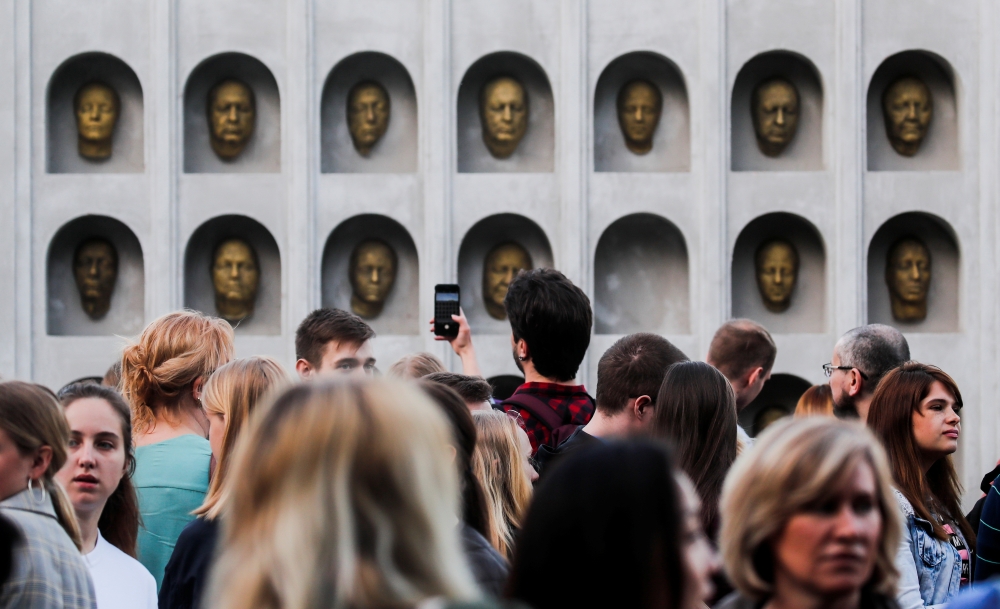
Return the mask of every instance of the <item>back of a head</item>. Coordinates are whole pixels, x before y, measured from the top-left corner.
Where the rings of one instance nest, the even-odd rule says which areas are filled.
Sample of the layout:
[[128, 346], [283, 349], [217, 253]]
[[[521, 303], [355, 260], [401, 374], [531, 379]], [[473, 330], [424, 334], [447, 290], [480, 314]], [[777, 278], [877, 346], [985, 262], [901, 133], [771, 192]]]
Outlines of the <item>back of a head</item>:
[[425, 380], [441, 384], [451, 388], [463, 399], [466, 404], [479, 404], [490, 401], [492, 397], [492, 389], [488, 381], [479, 376], [472, 376], [442, 371], [426, 375]]
[[536, 370], [542, 376], [564, 382], [572, 380], [576, 374], [589, 346], [593, 317], [589, 299], [584, 292], [561, 273], [551, 269], [522, 270], [509, 285], [504, 305], [515, 340], [524, 339], [528, 346], [530, 359]]
[[313, 311], [301, 322], [296, 331], [295, 346], [297, 360], [304, 360], [314, 367], [320, 367], [325, 347], [331, 343], [339, 344], [360, 345], [366, 341], [375, 337], [375, 331], [357, 315], [337, 308], [322, 308]]
[[826, 383], [812, 386], [806, 390], [798, 400], [794, 413], [795, 417], [811, 416], [815, 415], [830, 416], [834, 416], [834, 405], [831, 388], [829, 384]]
[[843, 335], [836, 345], [836, 350], [841, 359], [841, 364], [858, 368], [868, 377], [863, 383], [863, 391], [869, 395], [873, 394], [879, 383], [887, 373], [910, 359], [908, 343], [902, 333], [895, 328], [882, 324], [869, 324], [852, 329]]
[[389, 379], [364, 380], [333, 379], [293, 386], [277, 396], [237, 449], [231, 471], [232, 501], [224, 525], [207, 605], [223, 609], [303, 607], [322, 605], [367, 608], [414, 606], [429, 597], [462, 600], [475, 596], [475, 587], [464, 561], [454, 520], [457, 508], [458, 486], [449, 446], [451, 442], [449, 425], [440, 411], [417, 388]]
[[[679, 531], [683, 530], [681, 497], [674, 478], [670, 454], [662, 445], [642, 441], [606, 443], [572, 452], [541, 481], [522, 528], [506, 594], [537, 609], [573, 608], [578, 609], [615, 607], [627, 609], [649, 607], [651, 598], [665, 598], [671, 601], [664, 606], [680, 607], [685, 593], [685, 572]], [[596, 570], [596, 576], [581, 584], [581, 566], [586, 571]]]
[[666, 339], [658, 335], [649, 333], [636, 333], [624, 337], [615, 342], [603, 355], [599, 361], [597, 375], [596, 407], [605, 415], [613, 415], [623, 411], [629, 399], [645, 395], [655, 402], [666, 370], [673, 364], [688, 360], [687, 356]]
[[387, 372], [387, 376], [396, 378], [407, 379], [418, 379], [435, 373], [442, 372], [446, 370], [443, 363], [435, 355], [425, 352], [418, 352], [420, 353], [411, 354], [404, 356], [392, 364]]
[[143, 331], [136, 342], [125, 347], [122, 354], [121, 391], [133, 410], [133, 426], [136, 433], [142, 433], [150, 427], [155, 419], [153, 408], [174, 403], [184, 390], [200, 377], [206, 379], [217, 368], [232, 359], [234, 352], [232, 327], [223, 319], [206, 316], [197, 312], [185, 310], [165, 315], [151, 322]]
[[772, 369], [777, 353], [777, 348], [770, 334], [763, 325], [748, 319], [733, 319], [723, 324], [716, 332], [710, 344], [707, 361], [719, 370], [731, 381], [741, 379], [754, 369], [760, 366], [766, 373]]

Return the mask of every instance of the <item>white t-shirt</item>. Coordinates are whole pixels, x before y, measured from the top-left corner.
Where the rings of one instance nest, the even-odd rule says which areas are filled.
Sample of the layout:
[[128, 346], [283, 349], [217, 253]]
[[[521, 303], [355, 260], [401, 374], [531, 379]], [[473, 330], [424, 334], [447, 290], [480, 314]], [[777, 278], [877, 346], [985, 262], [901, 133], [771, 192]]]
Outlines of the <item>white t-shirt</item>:
[[97, 609], [157, 609], [158, 602], [155, 579], [144, 566], [105, 540], [99, 532], [94, 550], [84, 556], [94, 583]]

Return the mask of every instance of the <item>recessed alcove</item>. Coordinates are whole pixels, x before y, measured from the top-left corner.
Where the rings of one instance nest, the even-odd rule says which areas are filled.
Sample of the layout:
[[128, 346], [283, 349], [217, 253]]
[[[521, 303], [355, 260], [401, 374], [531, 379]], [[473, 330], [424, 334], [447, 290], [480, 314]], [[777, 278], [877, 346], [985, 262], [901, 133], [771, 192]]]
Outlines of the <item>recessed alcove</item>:
[[[733, 171], [813, 171], [823, 169], [823, 88], [821, 78], [814, 64], [807, 57], [788, 51], [770, 51], [755, 56], [742, 66], [733, 84], [731, 100], [731, 166]], [[791, 141], [775, 156], [769, 156], [762, 152], [758, 143], [752, 115], [753, 94], [758, 85], [773, 78], [781, 78], [791, 83], [798, 92], [799, 100], [797, 129]]]
[[526, 217], [514, 214], [497, 214], [483, 219], [472, 226], [463, 238], [458, 255], [458, 281], [461, 293], [461, 305], [473, 331], [479, 334], [496, 334], [505, 335], [510, 333], [510, 325], [506, 319], [499, 320], [494, 318], [487, 312], [483, 294], [484, 266], [488, 253], [496, 246], [507, 243], [517, 243], [530, 254], [533, 268], [553, 268], [553, 259], [549, 241], [544, 232], [536, 223]]
[[347, 219], [334, 229], [326, 241], [322, 261], [322, 306], [351, 310], [352, 292], [350, 261], [355, 248], [361, 242], [374, 239], [389, 245], [395, 253], [397, 262], [394, 281], [378, 316], [366, 320], [379, 335], [417, 335], [425, 328], [419, 317], [419, 264], [417, 251], [411, 236], [403, 226], [391, 218], [375, 214], [364, 214]]
[[[117, 219], [99, 215], [87, 215], [75, 219], [63, 225], [51, 239], [48, 249], [46, 269], [47, 334], [61, 336], [84, 336], [133, 335], [141, 331], [144, 324], [144, 300], [145, 286], [143, 252], [139, 241], [130, 228]], [[93, 320], [85, 311], [75, 275], [75, 260], [78, 247], [94, 238], [111, 243], [117, 257], [117, 271], [111, 295], [110, 307], [102, 317]], [[80, 272], [87, 273], [83, 267]]]
[[[599, 172], [684, 172], [690, 170], [690, 109], [685, 81], [678, 67], [672, 61], [656, 53], [640, 51], [626, 54], [615, 59], [603, 70], [597, 82], [594, 95], [594, 169]], [[659, 123], [653, 135], [651, 150], [643, 154], [637, 154], [629, 150], [619, 123], [617, 101], [623, 87], [635, 79], [642, 79], [656, 86], [662, 99]]]
[[640, 331], [667, 334], [686, 334], [690, 332], [689, 264], [685, 238], [674, 224], [659, 216], [647, 212], [621, 217], [605, 229], [597, 244], [594, 263], [594, 296], [595, 330], [596, 334], [626, 334]]
[[752, 436], [757, 436], [767, 424], [772, 423], [780, 417], [792, 415], [799, 399], [802, 395], [812, 384], [796, 375], [776, 373], [771, 375], [770, 379], [766, 381], [759, 395], [739, 413], [739, 424]]
[[[552, 172], [554, 167], [555, 120], [553, 95], [549, 81], [542, 67], [530, 57], [512, 52], [497, 52], [482, 57], [469, 67], [462, 78], [457, 97], [457, 164], [459, 173], [533, 172]], [[480, 115], [480, 94], [484, 85], [498, 76], [510, 76], [519, 81], [525, 89], [528, 102], [528, 124], [526, 133], [514, 152], [507, 159], [494, 158], [484, 143]]]
[[[908, 212], [891, 218], [881, 225], [873, 236], [868, 248], [867, 274], [868, 278], [868, 322], [892, 325], [907, 333], [930, 332], [955, 332], [959, 331], [960, 253], [957, 237], [948, 223], [939, 217], [922, 212]], [[904, 237], [915, 237], [925, 245], [930, 256], [931, 272], [926, 301], [926, 317], [923, 321], [905, 322], [894, 319], [890, 294], [886, 279], [887, 259], [891, 246]]]
[[218, 316], [219, 312], [216, 306], [213, 279], [213, 258], [217, 246], [225, 240], [237, 238], [245, 241], [255, 252], [258, 264], [259, 282], [252, 315], [232, 324], [237, 335], [276, 335], [281, 333], [282, 271], [279, 248], [274, 238], [265, 226], [256, 220], [243, 215], [226, 215], [213, 218], [204, 223], [193, 232], [188, 240], [184, 260], [184, 307]]
[[[826, 296], [826, 264], [824, 243], [819, 231], [807, 220], [794, 214], [778, 212], [763, 215], [748, 223], [740, 233], [733, 247], [731, 282], [732, 317], [755, 319], [775, 334], [810, 333], [823, 332], [825, 328]], [[790, 301], [786, 309], [780, 312], [769, 310], [759, 289], [755, 257], [759, 248], [774, 239], [781, 239], [792, 245], [798, 257], [798, 268]]]
[[524, 377], [513, 375], [497, 375], [486, 380], [491, 384], [493, 399], [501, 401], [507, 399], [520, 385], [524, 383]]
[[[417, 170], [418, 130], [417, 101], [413, 83], [406, 68], [391, 56], [377, 52], [362, 52], [344, 58], [331, 71], [324, 86], [320, 105], [321, 131], [321, 172], [326, 173], [411, 173]], [[348, 126], [348, 94], [355, 85], [369, 80], [381, 85], [389, 96], [390, 116], [386, 131], [370, 150], [367, 156], [362, 155], [354, 146]]]
[[[46, 165], [48, 173], [140, 173], [144, 171], [144, 123], [142, 86], [134, 71], [123, 60], [105, 53], [91, 52], [70, 57], [54, 71], [49, 81], [47, 93], [46, 122]], [[95, 82], [110, 86], [118, 96], [119, 110], [111, 141], [111, 156], [102, 160], [91, 160], [80, 155], [78, 145], [78, 133], [75, 104], [75, 97], [82, 87]]]
[[[960, 170], [959, 137], [959, 127], [956, 90], [956, 75], [949, 63], [939, 55], [924, 50], [908, 50], [893, 55], [884, 60], [872, 76], [867, 93], [867, 167], [869, 171], [903, 171]], [[905, 156], [894, 149], [888, 137], [882, 99], [887, 88], [898, 79], [906, 76], [913, 76], [924, 82], [931, 95], [932, 113], [926, 134], [914, 156]]]
[[[187, 79], [184, 90], [184, 133], [184, 173], [275, 173], [281, 170], [281, 126], [279, 89], [272, 72], [259, 60], [246, 54], [233, 52], [219, 54], [206, 59], [194, 68]], [[253, 131], [240, 154], [231, 160], [222, 160], [211, 147], [209, 121], [207, 113], [209, 92], [217, 84], [228, 79], [235, 79], [244, 83], [253, 91], [255, 104], [255, 122]]]

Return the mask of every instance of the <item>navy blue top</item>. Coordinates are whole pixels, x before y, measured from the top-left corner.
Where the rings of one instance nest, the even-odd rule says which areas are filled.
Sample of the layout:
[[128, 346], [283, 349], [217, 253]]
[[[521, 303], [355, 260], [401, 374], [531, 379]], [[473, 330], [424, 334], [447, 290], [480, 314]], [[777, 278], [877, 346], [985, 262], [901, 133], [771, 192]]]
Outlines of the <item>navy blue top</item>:
[[183, 530], [178, 538], [172, 554], [166, 566], [158, 601], [159, 609], [196, 609], [201, 606], [201, 600], [207, 586], [210, 569], [217, 541], [219, 522], [199, 517], [189, 523]]

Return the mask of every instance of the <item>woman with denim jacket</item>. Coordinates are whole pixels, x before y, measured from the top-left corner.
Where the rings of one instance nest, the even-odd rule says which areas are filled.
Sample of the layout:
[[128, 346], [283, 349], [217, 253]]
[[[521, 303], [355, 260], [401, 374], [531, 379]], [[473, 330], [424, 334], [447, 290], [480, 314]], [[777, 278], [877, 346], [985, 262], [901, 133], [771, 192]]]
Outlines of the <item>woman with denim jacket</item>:
[[950, 455], [956, 451], [961, 430], [960, 417], [962, 398], [956, 383], [949, 375], [936, 367], [914, 362], [906, 362], [883, 378], [875, 392], [868, 416], [868, 424], [883, 444], [888, 454], [896, 487], [896, 497], [905, 520], [902, 540], [895, 560], [900, 576], [897, 599], [902, 609], [942, 607], [971, 581], [971, 560], [975, 545], [975, 536], [960, 507], [961, 488]]

